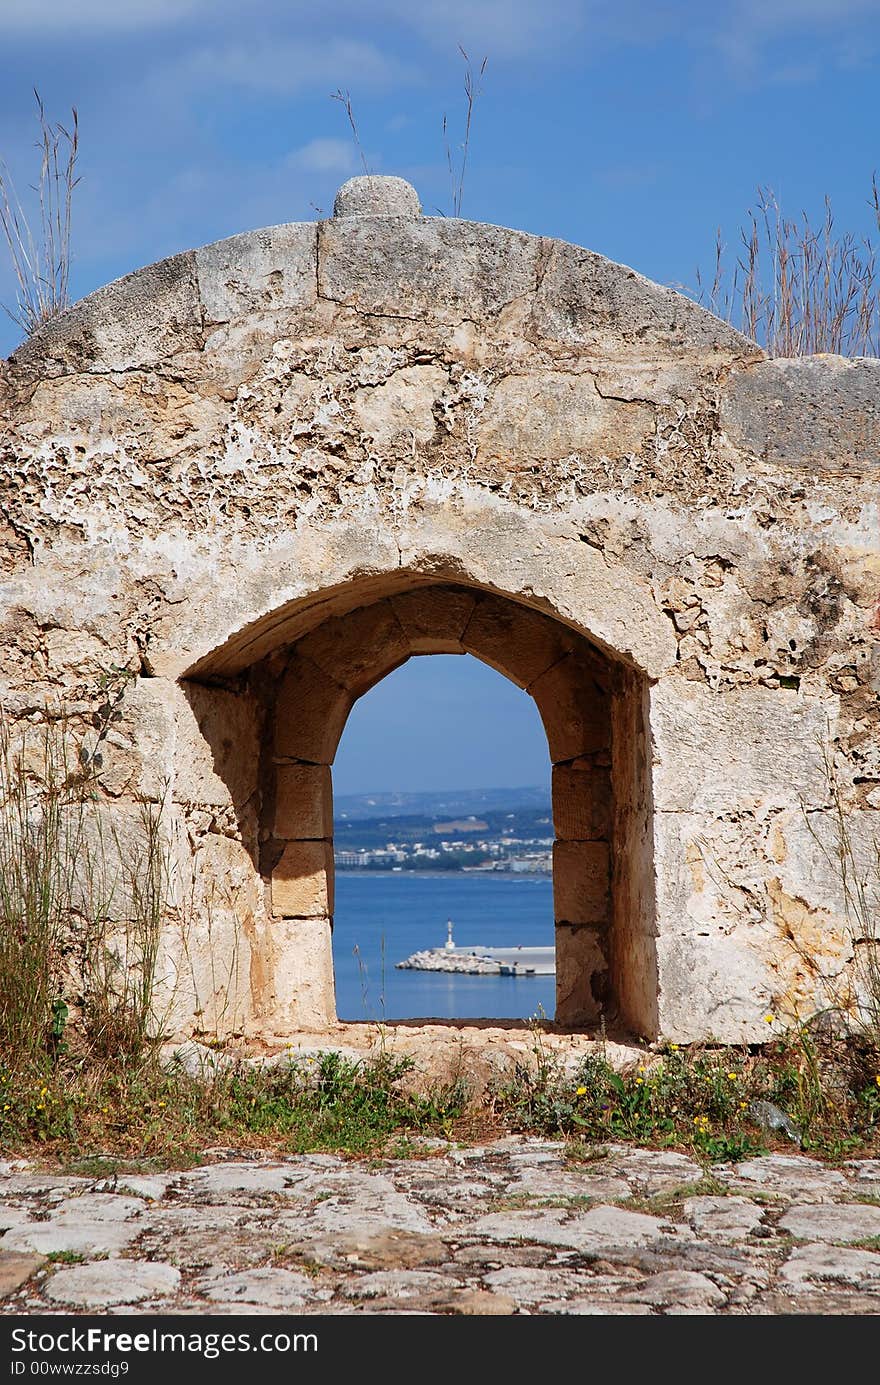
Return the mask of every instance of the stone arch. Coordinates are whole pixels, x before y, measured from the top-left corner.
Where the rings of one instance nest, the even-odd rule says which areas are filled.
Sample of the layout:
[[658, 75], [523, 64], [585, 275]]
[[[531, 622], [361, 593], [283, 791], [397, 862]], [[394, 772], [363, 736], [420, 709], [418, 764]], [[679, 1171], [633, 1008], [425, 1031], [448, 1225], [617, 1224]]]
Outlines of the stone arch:
[[577, 629], [512, 597], [468, 583], [398, 574], [357, 583], [313, 603], [307, 628], [249, 668], [248, 681], [259, 707], [261, 742], [259, 849], [254, 860], [265, 883], [279, 982], [298, 991], [278, 1000], [293, 1025], [322, 1025], [335, 1020], [332, 965], [333, 867], [332, 762], [351, 708], [360, 696], [412, 656], [470, 653], [527, 691], [534, 700], [545, 729], [551, 763], [555, 838], [553, 872], [557, 962], [557, 1022], [572, 1028], [616, 1020], [644, 1033], [655, 1029], [657, 982], [653, 927], [649, 765], [644, 714], [645, 679], [629, 665], [602, 650]]

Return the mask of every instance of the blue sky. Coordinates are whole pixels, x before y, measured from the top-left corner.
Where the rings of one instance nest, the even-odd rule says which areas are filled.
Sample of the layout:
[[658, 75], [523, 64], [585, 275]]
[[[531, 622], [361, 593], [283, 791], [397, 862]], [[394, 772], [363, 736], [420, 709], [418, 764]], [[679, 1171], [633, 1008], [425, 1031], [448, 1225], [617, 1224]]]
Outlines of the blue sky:
[[544, 732], [534, 701], [509, 680], [470, 656], [417, 656], [376, 685], [356, 703], [342, 737], [334, 767], [334, 790], [337, 795], [377, 790], [409, 791], [546, 785], [549, 793], [550, 766]]
[[[0, 150], [23, 193], [34, 174], [34, 85], [52, 118], [66, 120], [74, 103], [80, 114], [82, 181], [76, 193], [72, 287], [75, 298], [144, 262], [251, 227], [312, 217], [331, 208], [336, 186], [361, 167], [343, 110], [330, 93], [349, 89], [368, 163], [374, 171], [400, 173], [416, 184], [427, 212], [452, 210], [441, 127], [446, 112], [455, 146], [464, 114], [460, 44], [488, 65], [476, 110], [462, 214], [577, 241], [671, 285], [694, 285], [697, 265], [711, 276], [716, 226], [732, 248], [759, 183], [773, 188], [787, 213], [821, 216], [823, 195], [831, 195], [839, 228], [874, 234], [867, 203], [871, 174], [880, 161], [877, 137], [877, 81], [880, 64], [880, 0], [442, 0], [248, 0], [0, 0]], [[463, 678], [489, 717], [473, 746], [496, 744], [489, 675], [458, 659], [456, 674], [434, 671], [452, 706]], [[406, 678], [424, 679], [432, 661], [419, 660], [373, 693], [373, 736], [399, 722]], [[470, 756], [471, 786], [500, 782], [510, 755]], [[425, 753], [423, 787], [448, 787], [449, 751]], [[357, 772], [379, 777], [363, 789], [395, 787], [379, 754]], [[20, 333], [0, 318], [0, 356], [14, 349]], [[15, 295], [6, 260], [0, 255], [0, 301]], [[511, 743], [523, 728], [507, 709]]]
[[[662, 283], [693, 284], [696, 265], [710, 269], [717, 225], [732, 245], [758, 183], [772, 185], [788, 211], [820, 214], [823, 194], [831, 194], [840, 226], [870, 230], [866, 199], [878, 152], [876, 111], [880, 36], [880, 0], [431, 0], [188, 0], [0, 0], [0, 149], [23, 189], [33, 175], [34, 85], [54, 118], [66, 119], [73, 103], [80, 111], [82, 146], [76, 213], [73, 288], [77, 296], [145, 262], [249, 227], [315, 216], [315, 206], [329, 211], [336, 186], [360, 166], [343, 110], [329, 95], [339, 87], [350, 90], [366, 155], [373, 170], [400, 173], [416, 183], [427, 211], [451, 209], [440, 122], [446, 111], [455, 144], [464, 110], [459, 44], [489, 63], [476, 111], [463, 215], [572, 239], [633, 266]], [[15, 347], [16, 328], [0, 324], [0, 355]], [[10, 276], [1, 261], [0, 300], [12, 294]]]

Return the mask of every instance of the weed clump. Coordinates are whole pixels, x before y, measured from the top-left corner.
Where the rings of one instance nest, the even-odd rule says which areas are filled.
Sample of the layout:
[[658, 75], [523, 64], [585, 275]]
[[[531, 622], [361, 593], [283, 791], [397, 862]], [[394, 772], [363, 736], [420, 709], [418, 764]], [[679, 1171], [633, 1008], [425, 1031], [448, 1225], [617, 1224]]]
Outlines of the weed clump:
[[62, 1154], [67, 1159], [87, 1159], [96, 1148], [120, 1159], [176, 1164], [194, 1162], [207, 1145], [225, 1144], [249, 1150], [270, 1147], [289, 1153], [338, 1151], [360, 1156], [383, 1150], [394, 1137], [449, 1134], [467, 1106], [468, 1090], [461, 1078], [436, 1084], [425, 1095], [410, 1090], [405, 1083], [413, 1061], [384, 1054], [358, 1063], [331, 1050], [312, 1062], [291, 1060], [272, 1066], [234, 1063], [197, 1074], [189, 1073], [179, 1063], [139, 1062], [63, 1066], [42, 1082], [16, 1079], [0, 1070], [0, 1148], [22, 1150], [36, 1146]]
[[[848, 1041], [812, 1039], [809, 1063], [804, 1057], [804, 1034], [792, 1034], [760, 1050], [682, 1049], [673, 1044], [636, 1067], [618, 1073], [602, 1055], [589, 1056], [571, 1073], [555, 1057], [539, 1053], [535, 1064], [518, 1064], [511, 1076], [496, 1086], [493, 1096], [496, 1112], [510, 1129], [577, 1141], [584, 1145], [618, 1142], [690, 1149], [697, 1157], [710, 1162], [742, 1159], [774, 1143], [796, 1140], [801, 1148], [832, 1157], [876, 1147], [880, 1133], [880, 1052]], [[764, 1117], [767, 1110], [777, 1113], [772, 1121]]]

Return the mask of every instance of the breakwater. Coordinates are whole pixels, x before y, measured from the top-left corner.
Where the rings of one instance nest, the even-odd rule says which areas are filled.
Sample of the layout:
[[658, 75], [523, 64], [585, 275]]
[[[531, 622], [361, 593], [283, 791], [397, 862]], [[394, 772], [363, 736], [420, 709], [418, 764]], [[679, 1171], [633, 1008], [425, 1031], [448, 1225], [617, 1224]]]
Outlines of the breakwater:
[[398, 969], [404, 969], [474, 975], [512, 975], [516, 976], [539, 975], [552, 975], [555, 971], [555, 950], [551, 947], [534, 947], [523, 946], [507, 948], [480, 948], [446, 947], [417, 951], [396, 965]]

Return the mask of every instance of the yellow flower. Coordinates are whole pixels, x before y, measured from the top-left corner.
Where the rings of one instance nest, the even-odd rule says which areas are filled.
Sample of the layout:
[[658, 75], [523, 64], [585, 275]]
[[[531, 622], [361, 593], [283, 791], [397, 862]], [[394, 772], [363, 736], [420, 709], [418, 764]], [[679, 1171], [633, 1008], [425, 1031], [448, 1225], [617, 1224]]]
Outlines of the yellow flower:
[[875, 1081], [878, 1086], [880, 1086], [880, 1074], [875, 1075]]
[[576, 1093], [577, 1096], [583, 1096], [587, 1094], [587, 1089], [585, 1086], [581, 1086], [577, 1088]]
[[747, 1106], [747, 1102], [743, 1101], [739, 1102], [740, 1109], [744, 1110]]
[[644, 1081], [645, 1080], [641, 1077], [637, 1077], [635, 1080], [635, 1085], [643, 1085]]
[[679, 1050], [679, 1045], [674, 1043], [669, 1045], [671, 1051], [675, 1052]]
[[727, 1076], [729, 1080], [734, 1081], [738, 1080], [738, 1074], [734, 1072], [728, 1072]]
[[775, 1017], [771, 1014], [765, 1015], [765, 1022], [769, 1024], [773, 1024]]

